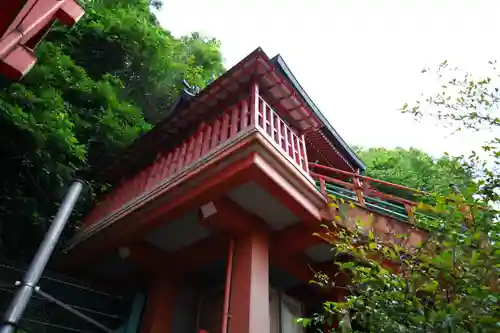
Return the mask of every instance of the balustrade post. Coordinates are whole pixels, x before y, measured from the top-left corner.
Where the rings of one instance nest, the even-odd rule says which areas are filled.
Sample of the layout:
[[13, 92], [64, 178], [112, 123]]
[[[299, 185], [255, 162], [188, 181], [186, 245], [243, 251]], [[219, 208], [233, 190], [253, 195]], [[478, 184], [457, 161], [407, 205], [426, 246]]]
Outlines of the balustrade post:
[[299, 162], [301, 160], [297, 161], [296, 142], [295, 142], [297, 138], [295, 135], [295, 134], [291, 128], [290, 130], [290, 137], [291, 151], [290, 151], [292, 159], [295, 163]]
[[238, 118], [240, 114], [241, 103], [238, 103], [231, 111], [231, 121], [229, 138], [233, 138], [238, 132], [238, 128], [239, 120], [241, 119]]
[[409, 220], [412, 224], [415, 223], [415, 214], [414, 207], [406, 203], [404, 205], [405, 211], [407, 215]]
[[184, 142], [181, 147], [181, 151], [179, 157], [177, 168], [176, 172], [177, 171], [179, 171], [184, 168], [188, 150], [188, 141], [184, 141]]
[[[277, 114], [276, 116], [275, 113], [273, 109], [269, 108], [268, 113], [269, 111], [269, 132], [270, 136], [273, 141], [276, 141], [274, 137], [274, 119], [275, 115], [277, 118]], [[264, 103], [265, 105], [265, 102]]]
[[162, 167], [163, 168], [162, 172], [161, 181], [164, 181], [169, 175], [170, 177], [171, 165], [173, 160], [174, 152], [170, 151], [172, 152], [169, 152]]
[[215, 148], [219, 143], [220, 140], [219, 140], [221, 128], [221, 123], [222, 123], [220, 118], [218, 118], [215, 122], [213, 128], [211, 141], [210, 148], [211, 149]]
[[363, 187], [359, 178], [357, 175], [354, 175], [353, 178], [354, 188], [358, 201], [362, 207], [365, 207], [365, 202], [363, 190]]
[[242, 101], [241, 105], [240, 116], [240, 126], [241, 130], [243, 130], [249, 125], [249, 121], [248, 117], [249, 113], [248, 106], [248, 99], [246, 98]]
[[319, 178], [320, 186], [320, 192], [325, 195], [327, 195], [326, 187], [326, 183], [324, 178], [322, 177]]
[[192, 161], [197, 161], [201, 155], [202, 151], [203, 141], [205, 133], [205, 128], [206, 130], [207, 126], [205, 122], [201, 122], [198, 128], [198, 131], [196, 135], [196, 139], [192, 157]]
[[250, 107], [251, 118], [250, 119], [250, 125], [256, 125], [258, 122], [259, 102], [259, 88], [257, 83], [253, 82], [251, 86]]
[[184, 162], [185, 167], [186, 166], [190, 164], [193, 158], [193, 155], [196, 143], [196, 138], [197, 134], [195, 133], [189, 138], [187, 146], [186, 155]]
[[229, 111], [225, 111], [222, 117], [222, 123], [220, 135], [220, 144], [222, 144], [227, 140], [228, 140], [230, 134], [229, 132], [230, 120], [230, 116]]
[[202, 148], [201, 155], [203, 155], [209, 151], [212, 137], [212, 125], [208, 125], [204, 133]]
[[281, 149], [286, 151], [287, 150], [283, 147], [282, 132], [282, 122], [280, 118], [278, 117], [276, 117], [276, 127], [277, 133], [276, 131], [278, 145]]
[[287, 126], [285, 124], [284, 129], [284, 136], [285, 146], [285, 150], [287, 154], [287, 155], [291, 156], [290, 152], [289, 137], [289, 130]]
[[175, 151], [173, 155], [173, 159], [171, 164], [169, 167], [169, 173], [170, 175], [177, 171], [180, 168], [178, 167], [179, 163], [180, 154], [181, 150], [180, 147], [176, 147], [178, 148], [175, 148]]
[[309, 173], [309, 169], [307, 153], [306, 145], [305, 140], [305, 136], [303, 133], [301, 136], [302, 148], [302, 152], [304, 160], [304, 162], [303, 167], [306, 172]]

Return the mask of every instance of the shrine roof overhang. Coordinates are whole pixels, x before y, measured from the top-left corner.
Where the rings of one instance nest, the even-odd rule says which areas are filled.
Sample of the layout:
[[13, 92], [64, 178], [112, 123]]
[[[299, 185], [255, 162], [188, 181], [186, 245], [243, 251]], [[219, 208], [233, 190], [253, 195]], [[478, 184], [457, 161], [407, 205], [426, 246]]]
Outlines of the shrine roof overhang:
[[[322, 126], [316, 131], [307, 133], [306, 135], [307, 139], [320, 148], [322, 148], [324, 154], [328, 154], [328, 150], [337, 150], [341, 157], [346, 159], [346, 162], [355, 169], [359, 169], [361, 171], [365, 171], [366, 167], [359, 157], [356, 154], [342, 138], [315, 104], [302, 87], [282, 57], [278, 53], [271, 61], [288, 79], [294, 88], [301, 96], [308, 106], [321, 122]], [[335, 151], [331, 151], [330, 154], [335, 154]], [[328, 146], [333, 145], [333, 147]]]
[[98, 168], [99, 172], [91, 171], [91, 177], [111, 183], [116, 183], [139, 171], [147, 165], [153, 162], [158, 153], [173, 147], [189, 133], [194, 132], [201, 121], [208, 118], [217, 106], [231, 103], [234, 97], [249, 90], [250, 83], [255, 80], [261, 85], [261, 90], [266, 92], [280, 104], [280, 108], [285, 114], [286, 119], [303, 131], [308, 139], [317, 147], [327, 149], [326, 155], [334, 159], [341, 157], [354, 169], [364, 170], [365, 166], [329, 123], [300, 85], [280, 55], [270, 59], [261, 48], [257, 48], [245, 58], [207, 86], [195, 96], [182, 91], [162, 120], [149, 131], [145, 133], [108, 164]]

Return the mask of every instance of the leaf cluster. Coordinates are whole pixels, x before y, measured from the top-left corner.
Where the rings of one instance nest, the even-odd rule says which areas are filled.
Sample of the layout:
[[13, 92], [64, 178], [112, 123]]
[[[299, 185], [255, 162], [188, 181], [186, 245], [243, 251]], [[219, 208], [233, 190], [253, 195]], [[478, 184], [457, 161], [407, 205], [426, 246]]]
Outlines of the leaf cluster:
[[[94, 0], [85, 2], [86, 14], [73, 29], [56, 25], [37, 49], [38, 63], [21, 82], [0, 81], [0, 162], [2, 169], [0, 180], [0, 256], [21, 260], [31, 256], [56, 211], [70, 180], [76, 172], [101, 165], [163, 118], [181, 89], [183, 78], [193, 85], [203, 86], [214, 76], [220, 75], [224, 70], [218, 41], [195, 34], [177, 39], [161, 27], [154, 14], [156, 4], [146, 0]], [[94, 196], [105, 186], [89, 179], [91, 188], [77, 208], [79, 213], [87, 209]], [[80, 214], [76, 213], [64, 237], [69, 237], [77, 226]]]

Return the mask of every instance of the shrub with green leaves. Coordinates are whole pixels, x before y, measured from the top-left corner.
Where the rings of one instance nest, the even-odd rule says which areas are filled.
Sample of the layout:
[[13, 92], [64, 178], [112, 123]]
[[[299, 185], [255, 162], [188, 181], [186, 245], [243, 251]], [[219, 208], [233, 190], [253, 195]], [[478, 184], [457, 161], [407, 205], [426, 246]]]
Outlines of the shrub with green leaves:
[[[474, 180], [476, 187], [466, 187], [475, 191], [464, 191], [464, 197], [454, 194], [449, 198], [434, 196], [425, 200], [433, 206], [433, 222], [417, 220], [415, 227], [425, 228], [430, 236], [426, 242], [410, 249], [404, 248], [405, 234], [397, 242], [383, 243], [370, 232], [339, 228], [335, 222], [325, 228], [325, 233], [335, 233], [338, 240], [332, 243], [332, 264], [337, 272], [333, 275], [317, 274], [315, 282], [327, 288], [344, 289], [349, 296], [322, 304], [323, 311], [311, 317], [298, 320], [304, 325], [321, 332], [326, 331], [325, 324], [336, 324], [329, 330], [333, 332], [415, 333], [441, 332], [446, 333], [487, 333], [500, 332], [500, 223], [498, 219], [500, 147], [500, 138], [496, 137], [484, 145], [481, 153], [473, 152], [468, 156], [462, 156], [454, 159]], [[427, 97], [413, 105], [405, 105], [401, 110], [417, 117], [434, 117], [446, 121], [456, 130], [490, 131], [495, 137], [500, 124], [499, 108], [500, 104], [499, 82], [500, 75], [496, 67], [496, 62], [492, 62], [492, 77], [478, 77], [451, 67], [444, 61], [436, 71], [423, 70], [436, 76], [442, 90], [436, 95]], [[415, 183], [429, 183], [428, 177], [434, 180], [435, 188], [426, 189], [431, 192], [444, 194], [442, 179], [424, 173], [409, 175], [393, 172], [388, 165], [387, 170], [380, 168], [379, 172], [408, 179]], [[397, 270], [387, 268], [380, 264], [386, 260], [397, 264]], [[341, 276], [348, 277], [347, 284], [337, 285]], [[370, 151], [373, 157], [380, 156], [379, 152]], [[369, 260], [375, 252], [378, 261]], [[421, 207], [431, 208], [428, 204]]]

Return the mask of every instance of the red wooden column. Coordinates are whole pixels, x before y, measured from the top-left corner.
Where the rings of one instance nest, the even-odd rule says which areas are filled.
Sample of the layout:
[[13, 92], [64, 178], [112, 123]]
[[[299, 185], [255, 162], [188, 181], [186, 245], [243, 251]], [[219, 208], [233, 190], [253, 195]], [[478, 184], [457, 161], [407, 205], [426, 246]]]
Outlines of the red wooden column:
[[[251, 86], [250, 101], [250, 114], [251, 116], [250, 121], [250, 126], [254, 126], [259, 123], [258, 122], [259, 102], [259, 87], [257, 83], [256, 82], [252, 82]], [[263, 119], [263, 123], [264, 125], [264, 121]]]
[[173, 332], [173, 324], [175, 305], [177, 299], [179, 287], [177, 283], [165, 274], [161, 274], [154, 278], [149, 288], [147, 298], [145, 311], [141, 325], [140, 333], [169, 333]]
[[268, 236], [264, 233], [260, 231], [252, 231], [243, 236], [236, 238], [234, 250], [233, 269], [231, 289], [228, 332], [243, 333], [270, 333], [270, 327], [269, 284], [269, 243]]

